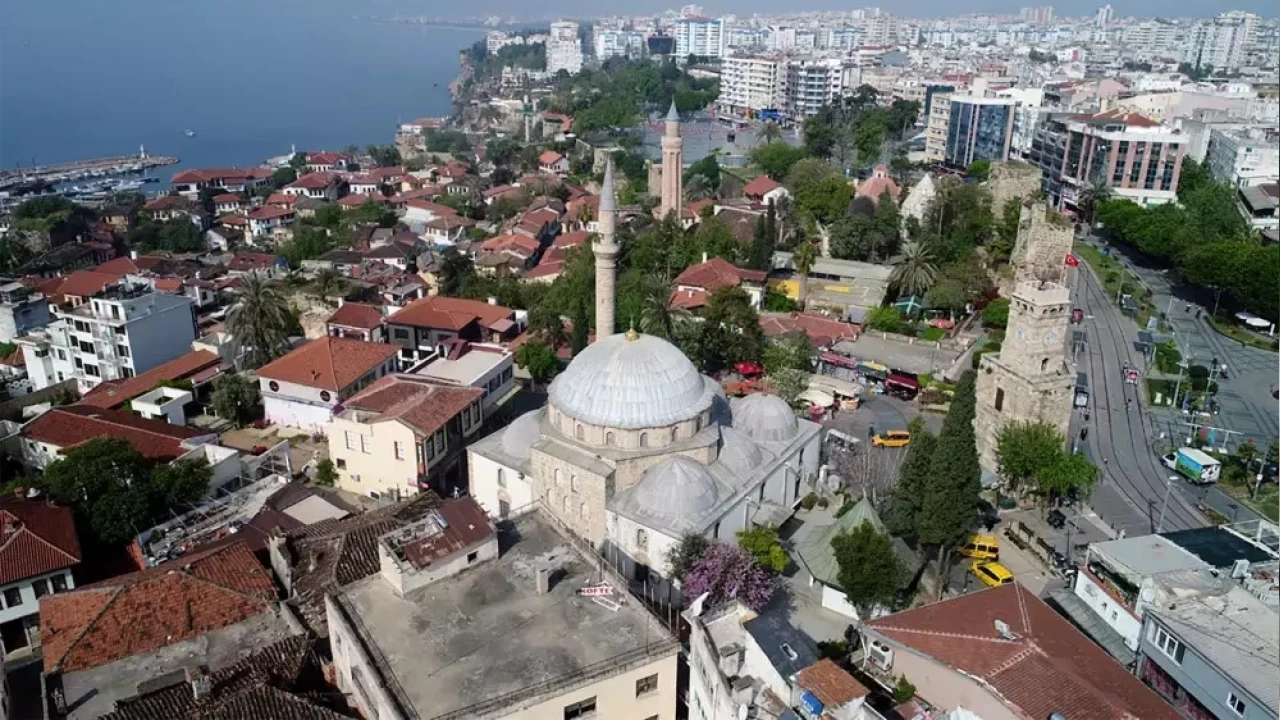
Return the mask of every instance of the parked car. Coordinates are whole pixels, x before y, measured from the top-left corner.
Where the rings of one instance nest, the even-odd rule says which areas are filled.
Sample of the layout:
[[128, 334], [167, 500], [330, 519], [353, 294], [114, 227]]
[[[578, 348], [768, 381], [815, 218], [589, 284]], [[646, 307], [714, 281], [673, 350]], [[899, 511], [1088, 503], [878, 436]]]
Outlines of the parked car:
[[909, 432], [905, 431], [891, 431], [875, 435], [872, 439], [872, 443], [873, 447], [883, 447], [894, 448], [903, 447], [909, 444], [911, 436]]
[[996, 536], [974, 534], [969, 537], [965, 545], [960, 548], [959, 553], [964, 556], [980, 560], [996, 560], [999, 556], [999, 540]]
[[1047, 521], [1051, 528], [1060, 529], [1064, 527], [1066, 522], [1066, 515], [1060, 510], [1054, 507], [1048, 514]]
[[970, 566], [970, 571], [985, 585], [989, 587], [996, 587], [1014, 582], [1013, 574], [1006, 568], [998, 562], [975, 561]]

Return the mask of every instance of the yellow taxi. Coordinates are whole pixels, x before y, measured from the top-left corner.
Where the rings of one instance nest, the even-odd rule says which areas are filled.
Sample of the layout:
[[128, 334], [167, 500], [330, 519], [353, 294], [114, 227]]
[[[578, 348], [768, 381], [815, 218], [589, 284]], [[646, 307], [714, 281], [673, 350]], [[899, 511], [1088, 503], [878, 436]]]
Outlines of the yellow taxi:
[[891, 431], [875, 435], [872, 439], [872, 446], [877, 447], [897, 448], [903, 447], [909, 444], [911, 437], [909, 432], [905, 431]]
[[996, 587], [1009, 584], [1015, 581], [1013, 575], [1007, 568], [997, 562], [983, 561], [974, 561], [970, 567], [970, 571], [985, 585], [989, 587]]
[[975, 534], [970, 536], [965, 545], [959, 549], [959, 553], [963, 556], [979, 560], [996, 560], [999, 556], [999, 539], [995, 536]]

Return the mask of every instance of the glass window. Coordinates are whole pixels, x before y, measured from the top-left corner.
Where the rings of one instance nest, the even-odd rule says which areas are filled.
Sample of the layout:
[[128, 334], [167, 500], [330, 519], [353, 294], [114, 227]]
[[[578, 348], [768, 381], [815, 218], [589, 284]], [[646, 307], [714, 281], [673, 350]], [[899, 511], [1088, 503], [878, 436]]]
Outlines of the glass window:
[[402, 460], [405, 458], [405, 447], [403, 442], [399, 441], [395, 441], [393, 445], [394, 455], [395, 459]]
[[644, 448], [648, 446], [648, 433], [642, 432], [640, 436], [640, 447]]
[[639, 697], [657, 691], [658, 687], [658, 675], [654, 674], [636, 681], [636, 696]]
[[578, 479], [576, 474], [570, 474], [570, 489], [574, 492], [578, 492]]
[[351, 450], [355, 450], [356, 446], [354, 433], [350, 431], [345, 431], [345, 441], [346, 449]]
[[360, 438], [361, 452], [365, 454], [371, 454], [372, 448], [371, 438], [369, 436], [361, 435]]
[[341, 470], [346, 469], [346, 460], [343, 458], [337, 458], [335, 464], [337, 468]]
[[576, 720], [580, 718], [587, 718], [596, 716], [596, 699], [593, 695], [593, 697], [568, 705], [564, 708], [564, 720]]
[[644, 529], [637, 529], [636, 534], [636, 548], [642, 550], [647, 550], [647, 531]]
[[1154, 631], [1153, 642], [1168, 656], [1181, 666], [1185, 653], [1185, 648], [1181, 643], [1162, 628], [1156, 627]]
[[506, 487], [505, 471], [502, 468], [498, 468], [496, 478], [498, 487]]
[[37, 579], [32, 584], [35, 596], [37, 599], [49, 593], [48, 584], [45, 579]]
[[1002, 410], [1003, 406], [1004, 397], [1004, 393], [1003, 389], [998, 388], [996, 392], [994, 404], [995, 410], [998, 412]]
[[56, 593], [66, 591], [67, 589], [67, 584], [65, 575], [59, 574], [50, 578], [52, 592]]
[[22, 605], [23, 601], [20, 590], [17, 588], [9, 588], [4, 591], [4, 599], [6, 608], [10, 608]]
[[1243, 717], [1246, 709], [1245, 702], [1233, 692], [1229, 692], [1227, 698], [1227, 706], [1237, 715]]

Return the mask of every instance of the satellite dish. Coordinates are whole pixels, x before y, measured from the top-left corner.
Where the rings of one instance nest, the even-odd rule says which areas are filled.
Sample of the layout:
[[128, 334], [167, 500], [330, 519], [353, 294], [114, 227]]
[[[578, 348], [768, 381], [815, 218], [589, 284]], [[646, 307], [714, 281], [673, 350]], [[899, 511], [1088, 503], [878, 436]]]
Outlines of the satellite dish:
[[997, 618], [994, 622], [995, 629], [1001, 638], [1008, 639], [1012, 637], [1012, 633], [1010, 628], [1007, 623]]

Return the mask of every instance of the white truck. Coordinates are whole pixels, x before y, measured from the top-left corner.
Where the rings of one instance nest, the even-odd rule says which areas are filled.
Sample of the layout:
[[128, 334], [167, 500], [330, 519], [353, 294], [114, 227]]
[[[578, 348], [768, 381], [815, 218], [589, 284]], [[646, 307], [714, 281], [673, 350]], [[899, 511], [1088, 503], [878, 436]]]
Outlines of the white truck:
[[1193, 483], [1202, 484], [1211, 484], [1218, 481], [1221, 471], [1221, 462], [1199, 449], [1189, 447], [1185, 447], [1162, 457], [1165, 465], [1181, 474]]

